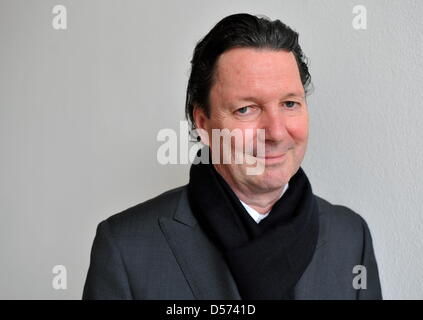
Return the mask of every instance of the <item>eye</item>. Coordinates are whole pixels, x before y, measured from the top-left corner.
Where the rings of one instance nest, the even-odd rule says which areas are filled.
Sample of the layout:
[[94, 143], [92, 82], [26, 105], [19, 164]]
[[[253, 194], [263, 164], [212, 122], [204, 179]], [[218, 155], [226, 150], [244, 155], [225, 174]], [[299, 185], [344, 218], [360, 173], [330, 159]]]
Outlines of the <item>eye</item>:
[[251, 107], [252, 106], [246, 106], [241, 108], [240, 108], [235, 111], [236, 113], [241, 114], [246, 114], [250, 111]]
[[289, 109], [293, 109], [291, 108], [295, 107], [296, 103], [297, 104], [299, 103], [292, 101], [287, 101], [284, 103]]
[[232, 114], [237, 119], [241, 121], [251, 121], [255, 120], [259, 116], [261, 112], [261, 108], [259, 106], [255, 105], [248, 105], [250, 106], [245, 106], [234, 110]]

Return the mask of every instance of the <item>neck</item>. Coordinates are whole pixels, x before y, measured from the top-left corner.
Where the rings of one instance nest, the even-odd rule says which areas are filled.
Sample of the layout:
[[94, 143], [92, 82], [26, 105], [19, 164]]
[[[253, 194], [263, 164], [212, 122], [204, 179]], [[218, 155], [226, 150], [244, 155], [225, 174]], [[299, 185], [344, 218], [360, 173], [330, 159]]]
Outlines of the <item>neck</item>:
[[232, 179], [230, 175], [226, 174], [225, 170], [221, 170], [220, 166], [213, 164], [216, 170], [224, 179], [239, 199], [254, 209], [261, 214], [264, 214], [270, 211], [275, 203], [278, 201], [285, 186], [284, 184], [282, 187], [270, 190], [258, 190], [248, 185], [242, 183], [238, 183]]

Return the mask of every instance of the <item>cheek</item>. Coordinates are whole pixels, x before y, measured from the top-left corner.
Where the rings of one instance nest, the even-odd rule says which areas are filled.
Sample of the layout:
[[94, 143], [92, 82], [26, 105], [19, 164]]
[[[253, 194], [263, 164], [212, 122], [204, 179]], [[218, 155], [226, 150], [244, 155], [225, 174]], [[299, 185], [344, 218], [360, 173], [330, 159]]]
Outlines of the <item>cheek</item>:
[[299, 143], [306, 142], [308, 138], [308, 134], [309, 130], [308, 125], [308, 120], [306, 117], [299, 119], [294, 119], [291, 121], [287, 123], [286, 127], [288, 132], [292, 138], [296, 143]]

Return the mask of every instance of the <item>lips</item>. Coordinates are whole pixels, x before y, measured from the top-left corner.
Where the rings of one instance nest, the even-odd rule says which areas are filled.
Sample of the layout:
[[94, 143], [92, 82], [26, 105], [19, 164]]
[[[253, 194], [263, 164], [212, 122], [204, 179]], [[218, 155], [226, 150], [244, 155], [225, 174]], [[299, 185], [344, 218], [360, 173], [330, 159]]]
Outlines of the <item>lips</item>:
[[286, 151], [285, 153], [275, 154], [270, 155], [266, 155], [263, 157], [256, 156], [258, 157], [256, 158], [265, 159], [277, 159], [282, 157], [286, 155]]
[[283, 157], [286, 153], [282, 153], [284, 154], [272, 155], [267, 155], [266, 154], [265, 159], [275, 159]]

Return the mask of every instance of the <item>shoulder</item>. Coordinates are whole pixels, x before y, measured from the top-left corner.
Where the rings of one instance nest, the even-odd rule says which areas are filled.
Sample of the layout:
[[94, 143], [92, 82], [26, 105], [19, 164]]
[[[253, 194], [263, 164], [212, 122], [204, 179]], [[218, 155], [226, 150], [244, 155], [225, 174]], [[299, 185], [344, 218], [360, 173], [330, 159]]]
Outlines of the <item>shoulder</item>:
[[320, 197], [315, 195], [320, 211], [320, 220], [322, 227], [326, 227], [327, 235], [331, 240], [339, 239], [340, 240], [354, 240], [356, 243], [363, 239], [364, 233], [368, 231], [368, 227], [364, 218], [358, 213], [346, 206], [339, 204], [334, 204]]
[[124, 210], [111, 216], [99, 224], [108, 224], [113, 234], [117, 237], [122, 236], [128, 237], [140, 235], [146, 235], [156, 231], [154, 227], [158, 227], [158, 217], [172, 217], [178, 205], [182, 193], [186, 187], [185, 185], [167, 191], [155, 197]]
[[[313, 259], [303, 277], [299, 290], [304, 292], [304, 296], [308, 299], [381, 299], [381, 293], [376, 261], [374, 255], [370, 233], [366, 222], [362, 216], [346, 206], [332, 203], [315, 195], [319, 208], [319, 233], [320, 245], [314, 253]], [[355, 278], [356, 266], [365, 266], [367, 274], [367, 290], [356, 290], [352, 284]]]

